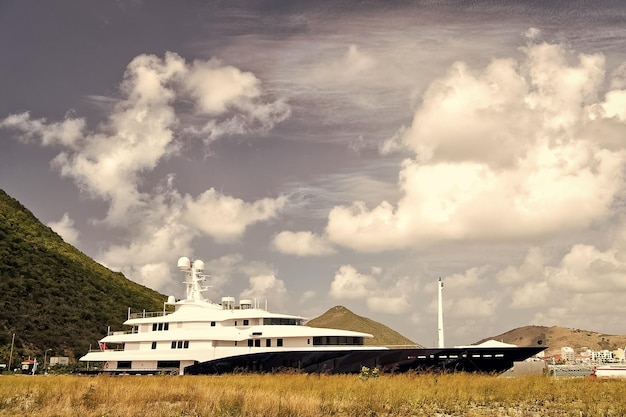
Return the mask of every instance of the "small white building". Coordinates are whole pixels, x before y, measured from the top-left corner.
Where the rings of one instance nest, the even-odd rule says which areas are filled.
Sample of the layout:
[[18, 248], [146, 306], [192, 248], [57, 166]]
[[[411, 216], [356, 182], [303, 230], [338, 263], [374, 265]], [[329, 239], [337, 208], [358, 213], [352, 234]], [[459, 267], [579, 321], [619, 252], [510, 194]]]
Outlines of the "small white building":
[[69, 365], [69, 357], [60, 357], [54, 356], [56, 357], [50, 357], [49, 366], [52, 367], [58, 365]]
[[623, 362], [626, 358], [625, 351], [625, 349], [617, 348], [619, 349], [614, 350], [613, 352], [613, 356], [615, 361]]
[[600, 351], [592, 351], [591, 353], [592, 357], [592, 361], [597, 362], [612, 362], [614, 359], [613, 352], [608, 350], [604, 350]]
[[574, 361], [575, 355], [574, 349], [571, 347], [566, 346], [561, 348], [561, 356], [563, 360], [568, 361]]

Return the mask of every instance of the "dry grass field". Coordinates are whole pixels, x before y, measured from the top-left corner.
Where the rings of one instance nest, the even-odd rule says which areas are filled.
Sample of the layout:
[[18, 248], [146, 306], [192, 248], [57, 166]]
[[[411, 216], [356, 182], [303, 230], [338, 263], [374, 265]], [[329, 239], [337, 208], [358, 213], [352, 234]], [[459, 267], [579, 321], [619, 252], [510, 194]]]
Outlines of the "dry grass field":
[[542, 416], [601, 417], [626, 415], [626, 381], [585, 378], [554, 378], [539, 376], [500, 378], [492, 376], [460, 374], [438, 375], [383, 375], [376, 379], [362, 380], [353, 375], [325, 376], [294, 374], [272, 375], [180, 376], [152, 376], [94, 377], [65, 375], [33, 376], [0, 376], [0, 416], [27, 416], [50, 417], [65, 416], [98, 417], [181, 416], [377, 416], [514, 416], [519, 417]]

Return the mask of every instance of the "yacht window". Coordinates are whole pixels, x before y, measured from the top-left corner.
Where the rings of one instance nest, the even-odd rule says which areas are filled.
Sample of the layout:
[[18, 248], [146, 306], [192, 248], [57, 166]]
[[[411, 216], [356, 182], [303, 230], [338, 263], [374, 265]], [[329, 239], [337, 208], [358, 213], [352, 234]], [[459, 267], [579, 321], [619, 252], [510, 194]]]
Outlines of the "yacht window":
[[180, 368], [180, 361], [158, 361], [157, 363], [157, 367], [160, 368]]
[[189, 346], [189, 341], [172, 341], [171, 344], [171, 348], [174, 349], [179, 349], [183, 348], [187, 349]]
[[310, 339], [307, 339], [307, 344], [310, 344]]
[[234, 325], [237, 326], [237, 321], [236, 322], [235, 320]]
[[283, 340], [284, 339], [281, 338], [277, 339], [277, 345], [278, 347], [282, 347], [283, 345]]
[[263, 318], [263, 324], [266, 325], [301, 325], [303, 320], [299, 319], [287, 318], [280, 318], [275, 317], [271, 318]]
[[213, 321], [211, 323], [211, 327], [215, 327], [216, 323], [217, 322]]
[[152, 326], [152, 331], [167, 331], [169, 328], [169, 323], [153, 323]]
[[252, 339], [248, 339], [248, 347], [253, 347], [253, 341]]
[[234, 341], [234, 346], [238, 346], [238, 342], [236, 341]]
[[117, 366], [118, 369], [131, 369], [131, 361], [118, 361]]
[[244, 320], [243, 321], [243, 325], [245, 326], [249, 325], [249, 321], [250, 320], [246, 319]]
[[259, 339], [255, 339], [257, 340], [254, 340], [255, 347], [260, 347], [261, 343], [260, 344], [261, 340]]
[[266, 347], [271, 347], [271, 339], [266, 339]]
[[334, 336], [324, 336], [322, 337], [313, 337], [313, 345], [363, 345], [363, 337], [356, 337]]
[[154, 341], [152, 343], [151, 349], [156, 349], [157, 343], [158, 342]]

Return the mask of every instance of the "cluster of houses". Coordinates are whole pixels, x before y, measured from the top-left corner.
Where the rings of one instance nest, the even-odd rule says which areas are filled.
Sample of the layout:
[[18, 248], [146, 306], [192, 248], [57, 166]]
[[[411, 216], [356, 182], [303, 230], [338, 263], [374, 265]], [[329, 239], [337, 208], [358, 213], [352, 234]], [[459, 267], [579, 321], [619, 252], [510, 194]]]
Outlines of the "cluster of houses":
[[578, 353], [571, 347], [561, 347], [561, 353], [550, 357], [545, 357], [544, 359], [549, 362], [567, 364], [590, 364], [613, 363], [619, 363], [626, 362], [625, 349], [605, 350], [595, 351], [585, 347], [581, 348]]

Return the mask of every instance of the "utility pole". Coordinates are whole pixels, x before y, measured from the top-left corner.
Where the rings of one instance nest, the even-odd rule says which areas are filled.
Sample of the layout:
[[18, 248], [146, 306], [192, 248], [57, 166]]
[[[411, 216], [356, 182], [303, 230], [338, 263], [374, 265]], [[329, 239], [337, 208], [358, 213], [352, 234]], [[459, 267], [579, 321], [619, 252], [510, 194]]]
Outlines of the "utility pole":
[[9, 371], [11, 371], [12, 359], [12, 357], [14, 346], [15, 333], [13, 333], [12, 338], [11, 348], [10, 353], [9, 367]]
[[47, 352], [53, 350], [50, 348], [45, 350], [44, 359], [44, 373], [47, 373]]

